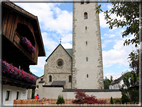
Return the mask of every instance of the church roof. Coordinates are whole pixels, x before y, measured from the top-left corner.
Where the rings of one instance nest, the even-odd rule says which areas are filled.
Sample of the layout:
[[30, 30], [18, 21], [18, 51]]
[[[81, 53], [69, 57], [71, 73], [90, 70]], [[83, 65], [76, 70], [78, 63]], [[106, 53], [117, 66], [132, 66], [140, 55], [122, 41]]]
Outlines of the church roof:
[[49, 56], [45, 61], [47, 61], [49, 57], [53, 54], [58, 47], [61, 46], [70, 57], [72, 58], [72, 49], [65, 49], [60, 43], [55, 49]]
[[72, 50], [73, 49], [65, 49], [72, 58], [72, 52], [73, 54]]
[[65, 81], [53, 81], [51, 85], [54, 86], [64, 86], [65, 85]]

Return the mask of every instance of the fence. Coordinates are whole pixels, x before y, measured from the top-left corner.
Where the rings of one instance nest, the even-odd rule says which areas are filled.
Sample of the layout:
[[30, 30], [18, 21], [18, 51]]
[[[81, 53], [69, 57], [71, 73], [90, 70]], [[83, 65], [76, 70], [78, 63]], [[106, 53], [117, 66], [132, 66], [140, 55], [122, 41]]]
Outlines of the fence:
[[[96, 100], [104, 100], [106, 101], [105, 104], [72, 104], [72, 101], [76, 99], [63, 99], [65, 100], [65, 104], [56, 104], [57, 100], [58, 99], [46, 99], [42, 98], [44, 99], [30, 99], [18, 100], [14, 100], [14, 106], [12, 107], [21, 107], [21, 105], [28, 107], [32, 107], [36, 106], [40, 107], [39, 106], [56, 107], [59, 106], [66, 107], [71, 106], [69, 107], [81, 106], [85, 107], [90, 106], [106, 106], [113, 107], [111, 106], [115, 107], [113, 106], [121, 107], [119, 106], [123, 107], [121, 106], [126, 106], [130, 107], [129, 106], [133, 107], [137, 107], [139, 105], [137, 104], [129, 104], [131, 103], [127, 104], [110, 104], [110, 98], [99, 98]], [[115, 97], [114, 99], [116, 99]]]

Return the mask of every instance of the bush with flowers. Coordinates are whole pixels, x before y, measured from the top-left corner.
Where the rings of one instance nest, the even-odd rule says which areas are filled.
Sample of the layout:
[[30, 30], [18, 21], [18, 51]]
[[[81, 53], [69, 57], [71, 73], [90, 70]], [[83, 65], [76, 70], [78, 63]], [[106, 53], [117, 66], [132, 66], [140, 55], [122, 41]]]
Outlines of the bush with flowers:
[[29, 40], [25, 37], [21, 36], [20, 42], [27, 48], [29, 52], [35, 52], [35, 48]]
[[29, 83], [35, 84], [36, 82], [36, 77], [26, 72], [22, 69], [23, 70], [19, 69], [11, 64], [10, 64], [5, 61], [0, 60], [0, 64], [2, 61], [2, 73], [6, 75], [11, 77], [12, 78], [25, 81]]
[[95, 104], [95, 103], [99, 104], [103, 104], [106, 102], [102, 100], [97, 100], [95, 96], [91, 95], [91, 96], [85, 94], [85, 92], [77, 90], [76, 89], [76, 94], [75, 92], [76, 95], [75, 97], [76, 99], [77, 100], [73, 100], [72, 103], [79, 104], [85, 104], [83, 103], [91, 104]]

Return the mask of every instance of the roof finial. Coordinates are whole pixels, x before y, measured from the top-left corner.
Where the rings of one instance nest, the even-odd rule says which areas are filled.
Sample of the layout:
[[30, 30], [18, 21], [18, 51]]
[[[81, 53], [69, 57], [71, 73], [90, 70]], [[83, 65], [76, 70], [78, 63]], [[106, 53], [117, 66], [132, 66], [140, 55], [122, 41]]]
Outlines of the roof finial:
[[61, 40], [62, 40], [60, 37], [60, 43], [61, 45]]

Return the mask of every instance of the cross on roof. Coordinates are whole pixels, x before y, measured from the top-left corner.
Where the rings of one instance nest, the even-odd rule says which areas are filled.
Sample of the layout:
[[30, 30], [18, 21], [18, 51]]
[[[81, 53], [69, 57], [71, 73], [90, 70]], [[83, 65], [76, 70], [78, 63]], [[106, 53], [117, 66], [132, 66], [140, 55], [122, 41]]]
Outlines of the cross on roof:
[[61, 40], [62, 40], [60, 37], [60, 43], [61, 45]]

